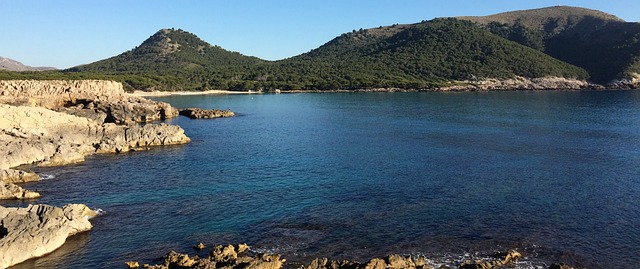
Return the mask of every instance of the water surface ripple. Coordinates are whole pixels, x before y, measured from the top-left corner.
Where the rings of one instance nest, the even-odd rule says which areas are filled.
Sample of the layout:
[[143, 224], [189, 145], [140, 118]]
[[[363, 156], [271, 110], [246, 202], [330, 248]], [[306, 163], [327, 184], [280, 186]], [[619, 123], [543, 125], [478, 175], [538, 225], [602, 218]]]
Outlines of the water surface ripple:
[[[520, 266], [535, 268], [551, 261], [595, 268], [621, 268], [640, 262], [640, 207], [640, 93], [636, 91], [604, 91], [570, 92], [545, 92], [433, 93], [373, 93], [187, 96], [156, 98], [179, 107], [228, 108], [238, 113], [239, 117], [211, 120], [192, 120], [182, 117], [169, 121], [183, 127], [192, 140], [190, 144], [122, 154], [89, 157], [85, 163], [57, 168], [33, 168], [39, 173], [56, 175], [54, 179], [25, 185], [44, 194], [35, 202], [59, 205], [78, 202], [107, 211], [93, 220], [94, 230], [71, 238], [69, 243], [53, 254], [24, 263], [16, 268], [116, 268], [131, 259], [149, 263], [172, 249], [195, 253], [188, 247], [200, 241], [207, 243], [248, 243], [258, 249], [280, 252], [293, 264], [318, 256], [337, 258], [366, 259], [391, 253], [423, 253], [435, 260], [470, 253], [489, 253], [495, 249], [517, 248], [529, 256], [529, 262]], [[2, 202], [4, 206], [25, 206], [28, 202]]]

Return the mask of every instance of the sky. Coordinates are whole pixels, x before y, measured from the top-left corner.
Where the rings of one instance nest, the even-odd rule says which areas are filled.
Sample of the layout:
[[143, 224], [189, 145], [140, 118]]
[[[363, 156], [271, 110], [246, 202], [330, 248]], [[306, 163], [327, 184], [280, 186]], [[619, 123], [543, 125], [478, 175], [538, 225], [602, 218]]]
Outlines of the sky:
[[599, 10], [615, 15], [627, 21], [640, 22], [640, 0], [463, 0], [369, 0], [365, 1], [343, 0], [165, 0], [0, 0], [0, 56], [13, 59], [32, 66], [50, 66], [58, 68], [67, 68], [108, 58], [132, 49], [159, 30], [165, 28], [183, 29], [196, 35], [208, 43], [247, 55], [269, 60], [277, 60], [294, 56], [318, 47], [343, 33], [356, 29], [417, 22], [440, 17], [489, 15], [508, 11], [529, 9], [560, 5], [575, 6]]

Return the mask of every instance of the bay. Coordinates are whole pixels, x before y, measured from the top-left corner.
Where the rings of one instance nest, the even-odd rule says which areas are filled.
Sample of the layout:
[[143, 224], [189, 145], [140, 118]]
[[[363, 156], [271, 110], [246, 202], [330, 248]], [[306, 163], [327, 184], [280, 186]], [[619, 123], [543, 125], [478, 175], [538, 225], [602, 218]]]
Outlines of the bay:
[[81, 164], [52, 168], [32, 168], [38, 172], [56, 177], [24, 186], [41, 192], [43, 197], [34, 201], [1, 203], [12, 207], [35, 202], [57, 205], [83, 203], [107, 212], [93, 220], [94, 230], [71, 238], [69, 244], [50, 255], [23, 263], [15, 268], [117, 268], [130, 259], [151, 264], [171, 249], [198, 255], [190, 246], [202, 241], [207, 244], [248, 243], [256, 250], [282, 253], [292, 266], [318, 256], [362, 260], [391, 253], [424, 254], [435, 263], [446, 263], [473, 254], [487, 255], [498, 249], [517, 248], [528, 257], [519, 268], [541, 268], [554, 261], [592, 268], [620, 268], [640, 262], [640, 219], [640, 99], [639, 91], [536, 91], [532, 92], [412, 93], [338, 93], [176, 96], [153, 98], [180, 107], [232, 109], [238, 117], [210, 120], [192, 120], [182, 117], [166, 121], [183, 127], [192, 141], [188, 145], [157, 148], [142, 152], [92, 156]]

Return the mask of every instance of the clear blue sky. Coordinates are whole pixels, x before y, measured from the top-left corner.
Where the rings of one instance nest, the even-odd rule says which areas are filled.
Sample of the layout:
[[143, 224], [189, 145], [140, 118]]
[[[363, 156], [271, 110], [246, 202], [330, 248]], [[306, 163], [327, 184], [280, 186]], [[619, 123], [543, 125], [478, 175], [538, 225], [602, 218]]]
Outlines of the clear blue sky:
[[640, 22], [640, 0], [464, 0], [369, 0], [365, 1], [341, 0], [173, 0], [110, 0], [106, 1], [90, 0], [0, 0], [0, 23], [2, 30], [0, 34], [0, 56], [14, 59], [33, 66], [51, 66], [63, 68], [89, 63], [116, 55], [131, 49], [162, 28], [179, 28], [195, 34], [205, 41], [233, 51], [270, 60], [276, 60], [301, 54], [319, 46], [345, 32], [361, 28], [369, 28], [397, 23], [413, 23], [438, 17], [474, 15], [488, 15], [502, 12], [559, 5], [577, 6], [605, 11], [628, 21]]

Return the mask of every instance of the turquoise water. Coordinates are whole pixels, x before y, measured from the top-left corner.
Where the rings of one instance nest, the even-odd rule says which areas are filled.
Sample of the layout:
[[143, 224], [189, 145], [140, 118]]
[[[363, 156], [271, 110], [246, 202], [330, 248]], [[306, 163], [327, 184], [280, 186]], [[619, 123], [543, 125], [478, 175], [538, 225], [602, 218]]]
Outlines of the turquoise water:
[[[192, 120], [182, 117], [168, 121], [183, 127], [193, 143], [119, 155], [93, 156], [83, 164], [54, 168], [33, 168], [40, 173], [52, 175], [56, 178], [26, 185], [45, 195], [36, 202], [59, 205], [78, 201], [107, 212], [93, 220], [94, 230], [72, 238], [64, 248], [48, 256], [27, 262], [17, 268], [118, 268], [131, 259], [148, 263], [174, 249], [196, 254], [190, 247], [196, 243], [248, 243], [256, 249], [283, 253], [292, 265], [320, 255], [335, 258], [366, 259], [391, 253], [423, 253], [435, 262], [459, 259], [460, 255], [491, 253], [495, 249], [517, 248], [529, 258], [520, 268], [535, 268], [551, 261], [595, 268], [622, 268], [640, 262], [640, 217], [640, 91], [603, 91], [573, 92], [545, 92], [433, 93], [370, 93], [188, 96], [156, 98], [179, 107], [232, 109], [239, 117], [210, 120]], [[26, 205], [26, 202], [2, 202], [6, 205]]]

